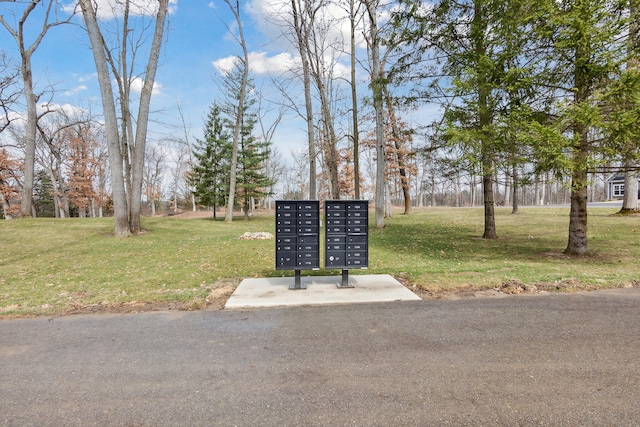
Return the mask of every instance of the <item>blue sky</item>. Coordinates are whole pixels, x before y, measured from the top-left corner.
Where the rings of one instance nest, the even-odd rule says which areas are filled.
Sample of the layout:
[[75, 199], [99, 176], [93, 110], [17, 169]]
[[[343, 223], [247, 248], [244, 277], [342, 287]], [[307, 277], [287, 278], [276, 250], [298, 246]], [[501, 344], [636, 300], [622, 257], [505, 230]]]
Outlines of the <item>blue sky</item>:
[[[155, 131], [149, 139], [160, 138], [166, 134], [182, 135], [177, 107], [178, 102], [185, 113], [185, 119], [193, 137], [201, 137], [204, 118], [212, 102], [220, 95], [213, 78], [219, 74], [213, 62], [228, 63], [229, 58], [240, 53], [240, 47], [229, 34], [229, 28], [234, 28], [233, 18], [223, 0], [174, 0], [169, 18], [169, 25], [156, 78], [158, 89], [152, 100], [152, 109], [156, 111], [152, 119], [163, 123], [167, 126], [154, 126]], [[79, 25], [65, 25], [51, 29], [34, 55], [32, 60], [36, 91], [41, 91], [51, 84], [55, 87], [55, 94], [52, 102], [56, 104], [68, 104], [97, 111], [101, 109], [94, 64], [86, 35]], [[267, 34], [278, 27], [264, 21], [264, 8], [271, 4], [268, 0], [242, 1], [244, 31], [252, 56], [252, 68], [259, 72], [253, 73], [256, 83], [281, 62], [272, 58], [284, 53], [276, 33]], [[303, 126], [295, 120], [288, 120], [283, 122], [277, 134], [281, 141], [290, 141], [293, 133], [300, 139], [300, 147], [304, 146], [304, 134], [300, 130]], [[11, 57], [18, 61], [18, 51], [15, 41], [4, 28], [0, 26], [0, 47]], [[14, 15], [20, 16], [25, 6], [21, 4], [0, 2], [0, 12], [11, 25], [15, 20]], [[35, 13], [27, 22], [27, 42], [32, 41], [42, 24], [40, 16], [45, 8], [38, 5]], [[286, 155], [291, 142], [281, 144], [280, 151]], [[74, 22], [79, 23], [81, 17], [77, 17]]]
[[[170, 137], [181, 137], [183, 132], [177, 106], [179, 102], [184, 113], [191, 139], [202, 137], [203, 122], [212, 102], [221, 96], [214, 81], [219, 74], [214, 64], [228, 64], [231, 58], [241, 52], [240, 47], [230, 34], [229, 29], [234, 30], [235, 22], [224, 0], [171, 0], [171, 10], [168, 29], [156, 78], [157, 90], [152, 99], [152, 113], [149, 142]], [[86, 34], [79, 25], [65, 25], [51, 29], [32, 59], [37, 92], [52, 84], [55, 88], [54, 104], [78, 106], [98, 113], [101, 109], [95, 67]], [[250, 68], [258, 90], [266, 92], [265, 97], [270, 100], [280, 100], [281, 96], [270, 83], [269, 75], [279, 75], [288, 64], [296, 63], [297, 55], [283, 34], [287, 27], [277, 10], [283, 4], [289, 4], [288, 0], [245, 0], [241, 2], [243, 26], [250, 54]], [[274, 145], [286, 161], [290, 161], [291, 151], [302, 152], [306, 146], [306, 126], [296, 114], [291, 111], [278, 127], [273, 140]], [[346, 144], [350, 113], [346, 84], [344, 80], [334, 83], [343, 87], [342, 103], [336, 114], [338, 132], [343, 136], [341, 144]], [[0, 12], [11, 24], [21, 14], [27, 1], [0, 2]], [[4, 28], [0, 28], [0, 47], [18, 61], [18, 52], [15, 42]], [[348, 25], [346, 20], [331, 23], [328, 34], [336, 40], [346, 37]], [[334, 51], [338, 58], [334, 66], [334, 74], [348, 77], [348, 56]], [[32, 40], [42, 24], [41, 18], [35, 14], [27, 24], [28, 40]], [[360, 97], [368, 95], [367, 71], [359, 67]], [[299, 108], [303, 105], [301, 84], [297, 81], [291, 87], [288, 92], [297, 97]], [[366, 65], [367, 60], [365, 44], [360, 40], [358, 54], [360, 61]], [[333, 6], [326, 14], [330, 16], [344, 14], [343, 7]], [[430, 120], [433, 113], [424, 114], [424, 110], [411, 113]], [[367, 123], [360, 124], [363, 135], [367, 132]], [[41, 15], [45, 8], [40, 4], [35, 11]], [[72, 0], [60, 0], [63, 5], [72, 5]], [[74, 18], [76, 24], [81, 23], [81, 16]], [[138, 2], [155, 2], [155, 0], [134, 0]], [[97, 0], [102, 4], [114, 0]]]

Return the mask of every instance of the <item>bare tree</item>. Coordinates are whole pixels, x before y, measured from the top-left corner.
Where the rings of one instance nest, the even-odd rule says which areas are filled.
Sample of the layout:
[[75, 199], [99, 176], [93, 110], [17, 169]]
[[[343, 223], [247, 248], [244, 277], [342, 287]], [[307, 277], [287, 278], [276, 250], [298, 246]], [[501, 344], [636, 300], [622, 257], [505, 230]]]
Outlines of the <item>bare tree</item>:
[[170, 151], [173, 163], [175, 166], [171, 171], [171, 180], [170, 189], [174, 213], [178, 213], [178, 206], [181, 195], [185, 195], [189, 196], [192, 202], [192, 209], [195, 213], [195, 199], [192, 188], [186, 179], [192, 166], [192, 162], [190, 159], [192, 153], [187, 151], [187, 146], [180, 141], [178, 141], [177, 151], [172, 150]]
[[156, 204], [161, 200], [162, 192], [162, 185], [163, 173], [165, 166], [165, 159], [166, 155], [161, 146], [157, 145], [147, 146], [143, 182], [143, 187], [146, 199], [151, 208], [151, 215], [155, 217], [156, 211]]
[[356, 200], [360, 198], [360, 177], [359, 154], [359, 126], [357, 90], [356, 71], [356, 30], [358, 5], [356, 7], [356, 0], [349, 0], [350, 37], [350, 54], [351, 76], [350, 84], [351, 86], [352, 113], [352, 131], [353, 153], [354, 177], [354, 196]]
[[[64, 218], [69, 217], [69, 203], [66, 191], [64, 187], [64, 166], [68, 159], [69, 154], [68, 145], [63, 132], [74, 124], [61, 112], [54, 111], [47, 108], [38, 116], [37, 126], [40, 143], [37, 144], [36, 155], [36, 160], [40, 166], [48, 173], [51, 179], [53, 190], [53, 196], [55, 211], [55, 217], [59, 217]], [[47, 120], [42, 119], [47, 115]]]
[[3, 50], [0, 54], [0, 108], [1, 112], [0, 121], [0, 133], [9, 127], [12, 121], [11, 112], [18, 99], [20, 92], [16, 85], [20, 74], [20, 69], [12, 63]]
[[238, 148], [243, 121], [244, 106], [248, 81], [249, 67], [249, 60], [247, 47], [242, 27], [242, 22], [240, 14], [240, 9], [239, 0], [232, 3], [232, 0], [224, 0], [233, 14], [236, 21], [238, 33], [233, 35], [240, 45], [243, 52], [243, 57], [238, 57], [242, 71], [238, 97], [237, 112], [233, 135], [233, 143], [232, 156], [230, 168], [230, 182], [228, 204], [225, 218], [225, 222], [233, 222], [233, 209], [235, 201], [234, 199], [236, 188], [236, 175], [238, 152]]
[[[259, 94], [258, 99], [257, 119], [263, 141], [269, 143], [269, 147], [272, 147], [273, 138], [278, 126], [284, 117], [284, 110], [281, 106], [275, 114], [275, 118], [269, 126], [266, 122], [266, 115], [273, 111], [264, 108], [264, 97]], [[269, 180], [271, 184], [267, 194], [273, 195], [274, 188], [283, 172], [281, 158], [276, 148], [269, 148], [269, 153], [266, 159], [264, 167], [265, 169], [264, 174]], [[271, 197], [269, 196], [264, 198], [264, 203], [266, 208], [271, 209]]]
[[[307, 56], [310, 68], [310, 75], [316, 90], [320, 106], [320, 130], [319, 135], [321, 142], [325, 166], [324, 170], [327, 178], [329, 198], [340, 199], [340, 190], [338, 173], [339, 165], [339, 158], [337, 146], [338, 140], [335, 128], [334, 109], [332, 105], [332, 93], [335, 80], [334, 76], [335, 52], [340, 51], [333, 46], [336, 41], [330, 39], [329, 33], [336, 24], [334, 17], [328, 16], [321, 19], [314, 19], [315, 25], [309, 28], [309, 32], [305, 40]], [[305, 3], [307, 10], [307, 16], [315, 15], [320, 9], [328, 7], [329, 3], [323, 0], [319, 0], [315, 4]], [[342, 43], [341, 39], [336, 43]]]
[[0, 147], [0, 200], [2, 207], [2, 213], [5, 219], [11, 219], [18, 213], [11, 204], [11, 200], [18, 196], [19, 190], [19, 170], [21, 166], [20, 162], [11, 156], [8, 151], [4, 147]]
[[[182, 168], [183, 164], [185, 163], [190, 166], [193, 165], [193, 149], [190, 141], [189, 130], [186, 124], [183, 111], [179, 103], [178, 104], [178, 109], [181, 120], [184, 140], [182, 142], [183, 147], [186, 148], [186, 153], [181, 149], [175, 178], [182, 179], [186, 182], [186, 175]], [[195, 196], [190, 185], [186, 183], [189, 188], [192, 211], [196, 212], [196, 205]], [[174, 207], [177, 211], [177, 192], [174, 192], [174, 198], [175, 202]], [[187, 162], [184, 162], [184, 154], [186, 154]], [[175, 190], [180, 186], [176, 185]]]
[[[59, 4], [57, 0], [40, 1], [39, 0], [29, 2], [13, 27], [10, 23], [0, 14], [0, 24], [11, 34], [17, 45], [21, 60], [21, 72], [23, 83], [23, 93], [27, 109], [27, 115], [25, 141], [24, 177], [21, 206], [21, 215], [27, 217], [32, 216], [33, 200], [33, 186], [34, 180], [37, 113], [36, 109], [37, 97], [34, 91], [34, 85], [32, 67], [32, 57], [48, 31], [54, 27], [68, 22], [73, 16], [61, 21], [55, 20], [50, 23], [52, 9]], [[44, 15], [40, 31], [29, 46], [25, 39], [25, 27], [30, 16], [38, 4], [43, 4], [46, 9]], [[54, 12], [53, 17], [57, 20], [58, 14]]]
[[303, 2], [300, 0], [291, 0], [293, 25], [296, 37], [295, 41], [299, 52], [302, 64], [302, 73], [304, 89], [308, 145], [309, 175], [309, 199], [313, 200], [317, 198], [317, 185], [316, 180], [317, 174], [314, 119], [313, 106], [311, 92], [311, 73], [308, 54], [308, 42], [310, 29], [313, 25], [317, 8], [313, 7], [310, 2]]
[[384, 76], [381, 64], [380, 49], [380, 40], [378, 34], [378, 25], [376, 13], [377, 13], [379, 2], [378, 0], [361, 0], [366, 9], [369, 21], [367, 42], [370, 50], [371, 72], [371, 86], [373, 98], [373, 105], [375, 112], [376, 156], [376, 179], [375, 202], [375, 218], [376, 228], [384, 228], [385, 186], [385, 147], [384, 134], [383, 89], [383, 80]]
[[[91, 45], [99, 81], [105, 122], [106, 136], [110, 159], [116, 236], [127, 236], [139, 232], [144, 161], [150, 105], [168, 11], [168, 0], [158, 0], [157, 9], [153, 11], [155, 18], [155, 26], [143, 77], [143, 83], [138, 106], [135, 133], [133, 127], [130, 92], [132, 79], [127, 62], [128, 37], [131, 31], [128, 24], [130, 0], [124, 0], [123, 18], [124, 22], [123, 29], [124, 36], [120, 39], [121, 45], [116, 49], [120, 54], [120, 68], [115, 65], [119, 64], [112, 55], [113, 50], [108, 47], [98, 20], [94, 2], [90, 0], [79, 0], [87, 31]], [[111, 78], [117, 81], [119, 92], [119, 98], [122, 114], [121, 120], [122, 128], [120, 132]], [[125, 182], [131, 182], [128, 199]], [[130, 171], [122, 167], [125, 162], [130, 165]]]
[[415, 169], [412, 164], [413, 151], [407, 146], [410, 144], [412, 137], [411, 133], [407, 131], [400, 120], [397, 116], [394, 101], [386, 85], [383, 88], [383, 92], [387, 106], [387, 113], [388, 115], [390, 139], [393, 143], [393, 148], [390, 150], [394, 157], [394, 162], [400, 176], [401, 186], [404, 202], [404, 214], [407, 215], [411, 213], [412, 203], [411, 204], [410, 183], [411, 175], [415, 175]]
[[69, 218], [70, 204], [79, 209], [80, 216], [88, 215], [92, 217], [98, 216], [97, 210], [101, 210], [104, 203], [105, 183], [104, 173], [106, 162], [102, 133], [102, 127], [93, 117], [91, 111], [51, 104], [42, 104], [39, 108], [37, 124], [38, 134], [38, 142], [36, 146], [36, 162], [50, 177], [52, 185], [55, 214], [57, 218]]

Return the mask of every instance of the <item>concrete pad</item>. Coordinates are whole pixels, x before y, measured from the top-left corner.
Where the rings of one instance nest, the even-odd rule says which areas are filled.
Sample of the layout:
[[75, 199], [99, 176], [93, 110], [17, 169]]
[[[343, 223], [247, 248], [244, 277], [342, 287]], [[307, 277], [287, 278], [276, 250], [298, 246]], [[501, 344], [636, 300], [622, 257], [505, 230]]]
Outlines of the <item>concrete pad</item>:
[[288, 288], [295, 282], [294, 277], [274, 278], [251, 278], [243, 280], [228, 300], [224, 309], [229, 309], [313, 305], [339, 304], [373, 302], [416, 300], [422, 299], [389, 275], [349, 275], [349, 283], [354, 288], [338, 288], [337, 284], [341, 282], [341, 276], [301, 276], [301, 284], [307, 288], [292, 290]]

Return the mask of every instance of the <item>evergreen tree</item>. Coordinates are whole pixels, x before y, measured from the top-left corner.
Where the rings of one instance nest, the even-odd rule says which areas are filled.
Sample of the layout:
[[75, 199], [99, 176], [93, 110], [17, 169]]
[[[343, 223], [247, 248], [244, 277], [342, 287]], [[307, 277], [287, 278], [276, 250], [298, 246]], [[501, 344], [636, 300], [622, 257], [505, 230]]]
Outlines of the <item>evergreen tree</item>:
[[229, 184], [228, 179], [230, 167], [230, 160], [232, 145], [231, 139], [225, 128], [220, 107], [214, 103], [210, 108], [204, 130], [204, 140], [196, 140], [197, 149], [193, 152], [198, 164], [194, 166], [188, 181], [194, 188], [194, 195], [199, 203], [213, 208], [213, 217], [216, 218], [217, 207], [225, 205], [229, 191]]
[[244, 114], [243, 125], [241, 135], [238, 160], [238, 174], [237, 191], [243, 203], [243, 208], [245, 219], [248, 219], [249, 212], [253, 209], [252, 201], [261, 197], [268, 195], [273, 182], [265, 173], [264, 164], [269, 157], [270, 143], [268, 142], [259, 141], [252, 133], [256, 120], [255, 114]]
[[34, 182], [34, 205], [37, 217], [55, 217], [55, 207], [53, 197], [53, 184], [50, 176], [43, 170], [38, 170], [36, 173], [36, 178]]
[[427, 82], [426, 90], [412, 91], [427, 101], [441, 99], [445, 102], [444, 135], [450, 145], [460, 147], [465, 159], [473, 168], [472, 173], [480, 172], [482, 177], [485, 218], [483, 238], [497, 239], [494, 208], [494, 185], [497, 167], [507, 149], [504, 139], [499, 134], [506, 117], [513, 119], [513, 111], [523, 111], [518, 107], [532, 91], [530, 77], [532, 60], [529, 51], [531, 40], [526, 31], [537, 3], [520, 0], [439, 0], [427, 9], [420, 0], [401, 0], [402, 8], [396, 13], [393, 32], [387, 37], [389, 46], [399, 46], [399, 53], [403, 56], [390, 75], [400, 77], [403, 82]]
[[550, 122], [533, 127], [533, 139], [537, 144], [537, 153], [556, 170], [571, 176], [571, 200], [568, 241], [565, 253], [571, 255], [584, 255], [588, 251], [587, 228], [587, 209], [589, 172], [594, 171], [598, 163], [610, 156], [613, 139], [603, 137], [602, 109], [597, 100], [597, 94], [612, 84], [611, 78], [625, 62], [626, 48], [622, 34], [628, 31], [628, 22], [625, 18], [624, 4], [615, 0], [570, 0], [560, 1], [546, 0], [545, 20], [540, 33], [540, 46], [548, 46], [545, 68], [552, 72], [546, 72], [547, 84], [555, 88], [554, 101], [549, 116], [554, 118]]
[[[242, 118], [238, 146], [238, 154], [236, 174], [236, 190], [235, 195], [242, 204], [245, 219], [247, 219], [252, 208], [252, 200], [268, 195], [272, 182], [266, 174], [264, 164], [269, 155], [270, 141], [259, 141], [254, 135], [254, 130], [257, 120], [257, 114], [254, 108], [257, 99], [251, 95], [256, 91], [253, 82], [250, 78], [246, 86], [246, 92], [243, 105]], [[225, 101], [222, 105], [221, 111], [224, 115], [224, 126], [230, 130], [234, 129], [236, 119], [240, 113], [238, 107], [242, 89], [242, 68], [237, 65], [225, 75], [221, 85], [225, 93]]]

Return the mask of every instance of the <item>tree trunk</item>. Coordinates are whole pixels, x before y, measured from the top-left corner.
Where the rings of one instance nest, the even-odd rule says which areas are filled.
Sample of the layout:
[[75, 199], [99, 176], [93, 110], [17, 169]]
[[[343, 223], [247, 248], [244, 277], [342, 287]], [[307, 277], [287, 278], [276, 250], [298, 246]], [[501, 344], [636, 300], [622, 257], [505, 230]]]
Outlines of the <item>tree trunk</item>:
[[355, 41], [356, 29], [356, 15], [355, 0], [350, 0], [350, 20], [351, 30], [350, 34], [351, 60], [351, 87], [353, 131], [353, 150], [354, 172], [354, 196], [356, 200], [360, 200], [360, 181], [359, 150], [358, 102], [357, 97], [356, 64], [356, 45]]
[[232, 155], [230, 167], [230, 178], [229, 195], [226, 214], [225, 218], [225, 222], [233, 222], [233, 211], [235, 200], [237, 163], [238, 159], [238, 149], [243, 121], [244, 105], [248, 81], [249, 65], [249, 60], [248, 53], [242, 29], [242, 22], [240, 18], [240, 8], [238, 0], [235, 3], [235, 7], [231, 5], [231, 0], [225, 0], [235, 17], [238, 28], [238, 35], [240, 44], [243, 51], [242, 63], [243, 67], [242, 76], [238, 98], [237, 114], [236, 121], [234, 126]]
[[2, 203], [3, 212], [5, 220], [9, 220], [14, 219], [12, 218], [14, 217], [9, 214], [10, 210], [10, 205], [9, 203], [1, 192], [0, 193], [0, 200]]
[[[568, 241], [568, 245], [564, 252], [571, 255], [582, 255], [586, 254], [588, 249], [587, 232], [587, 209], [588, 189], [587, 185], [588, 179], [587, 159], [589, 147], [588, 136], [588, 132], [584, 124], [577, 124], [575, 132], [580, 140], [574, 156], [574, 169], [572, 173], [572, 179], [570, 203], [570, 217]], [[585, 91], [579, 89], [576, 97], [585, 96], [582, 100], [586, 99]]]
[[488, 71], [484, 69], [480, 59], [487, 55], [484, 36], [486, 31], [487, 23], [482, 13], [482, 6], [479, 0], [474, 0], [474, 15], [471, 30], [475, 51], [477, 72], [478, 110], [478, 126], [480, 133], [480, 142], [483, 191], [484, 215], [484, 228], [483, 239], [497, 239], [495, 219], [495, 205], [493, 185], [494, 175], [493, 155], [491, 147], [491, 139], [487, 129], [492, 124], [492, 115], [489, 104], [490, 92]]
[[303, 20], [301, 14], [303, 7], [299, 4], [299, 0], [291, 0], [292, 12], [294, 23], [294, 29], [296, 33], [296, 40], [302, 64], [305, 101], [309, 163], [309, 199], [313, 200], [317, 199], [317, 173], [313, 108], [311, 91], [310, 70], [309, 59], [307, 53], [307, 44], [305, 41], [308, 36], [308, 28], [313, 22], [313, 17], [310, 16]]
[[[573, 131], [574, 143], [572, 160], [573, 164], [570, 203], [570, 215], [568, 243], [564, 253], [572, 255], [583, 255], [587, 253], [588, 248], [587, 233], [588, 167], [589, 145], [587, 125], [580, 120], [574, 118]], [[574, 98], [573, 102], [575, 106], [580, 106], [588, 100], [591, 93], [591, 84], [588, 68], [581, 65], [591, 60], [592, 50], [589, 37], [583, 37], [576, 43], [574, 65]]]
[[405, 147], [401, 144], [405, 141], [401, 141], [401, 132], [399, 128], [392, 99], [385, 85], [384, 90], [384, 94], [386, 99], [390, 125], [392, 130], [395, 152], [397, 161], [404, 201], [404, 214], [408, 216], [411, 212], [411, 199], [409, 179], [407, 172], [405, 157]]
[[518, 207], [519, 202], [518, 197], [518, 173], [517, 168], [514, 164], [513, 169], [513, 182], [512, 205], [512, 214], [517, 214], [519, 206]]
[[494, 209], [495, 205], [493, 187], [493, 176], [490, 170], [492, 166], [491, 162], [484, 161], [483, 164], [483, 168], [485, 171], [483, 174], [483, 191], [484, 213], [484, 225], [485, 223], [483, 238], [488, 239], [497, 239], [495, 220], [495, 213]]
[[586, 254], [588, 249], [587, 242], [587, 186], [579, 184], [588, 178], [583, 171], [575, 171], [573, 174], [573, 183], [571, 193], [571, 198], [570, 217], [568, 243], [567, 247], [564, 252], [573, 255], [582, 255]]
[[504, 200], [504, 206], [509, 206], [511, 203], [511, 179], [510, 175], [507, 170], [505, 173], [505, 179]]
[[391, 194], [388, 181], [385, 184], [385, 217], [388, 218], [392, 218], [393, 216], [393, 209], [392, 211], [393, 206], [392, 206], [390, 194]]
[[21, 216], [28, 217], [32, 216], [34, 175], [35, 165], [35, 151], [37, 123], [36, 101], [36, 97], [33, 91], [33, 82], [30, 56], [22, 54], [22, 73], [24, 84], [24, 93], [27, 110], [27, 119], [25, 127], [25, 146], [24, 169], [23, 168], [24, 178], [21, 205]]
[[378, 2], [375, 0], [361, 0], [366, 7], [369, 20], [369, 38], [370, 58], [372, 67], [371, 72], [371, 85], [373, 101], [373, 105], [375, 112], [376, 157], [375, 209], [375, 226], [379, 229], [384, 228], [385, 224], [384, 216], [385, 210], [385, 170], [386, 166], [384, 132], [384, 124], [382, 80], [382, 74], [378, 33], [377, 20], [376, 14]]
[[145, 74], [143, 87], [140, 96], [135, 139], [135, 146], [133, 151], [132, 174], [132, 187], [129, 224], [131, 232], [138, 233], [141, 229], [140, 222], [143, 178], [144, 170], [144, 159], [151, 99], [162, 43], [169, 0], [158, 0], [158, 11], [156, 17], [155, 28]]
[[621, 211], [619, 212], [625, 212], [638, 211], [639, 209], [638, 201], [639, 197], [638, 188], [638, 172], [637, 165], [632, 161], [627, 161], [626, 166], [627, 170], [625, 173], [624, 189], [625, 189]]
[[92, 49], [97, 72], [101, 95], [105, 125], [105, 131], [110, 161], [114, 211], [115, 235], [119, 237], [131, 235], [128, 218], [128, 210], [124, 182], [122, 154], [120, 150], [120, 141], [118, 131], [118, 124], [115, 105], [108, 66], [101, 35], [92, 0], [79, 0]]

